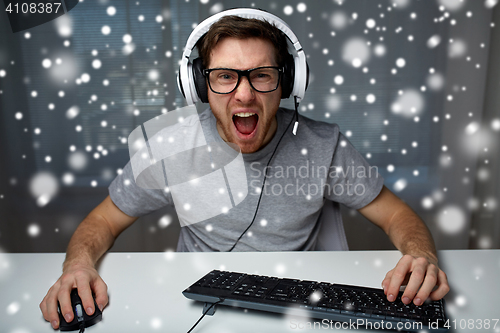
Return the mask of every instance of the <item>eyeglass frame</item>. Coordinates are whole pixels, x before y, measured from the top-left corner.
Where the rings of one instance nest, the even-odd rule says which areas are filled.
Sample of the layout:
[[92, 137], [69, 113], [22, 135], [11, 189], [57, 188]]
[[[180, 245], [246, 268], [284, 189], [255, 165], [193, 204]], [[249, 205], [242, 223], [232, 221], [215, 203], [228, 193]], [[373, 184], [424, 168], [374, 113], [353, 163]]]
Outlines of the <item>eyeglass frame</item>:
[[[284, 70], [282, 67], [276, 66], [264, 66], [245, 70], [240, 70], [229, 68], [219, 68], [203, 69], [202, 73], [207, 80], [211, 91], [217, 94], [230, 94], [234, 92], [238, 87], [241, 81], [242, 76], [246, 77], [252, 89], [260, 93], [267, 93], [272, 92], [277, 90], [280, 84], [282, 75]], [[238, 75], [238, 79], [236, 84], [234, 88], [229, 92], [223, 93], [215, 91], [211, 86], [209, 75], [213, 70], [230, 70], [236, 72]], [[277, 84], [275, 88], [271, 90], [267, 91], [261, 91], [256, 89], [251, 82], [250, 77], [250, 73], [255, 70], [260, 69], [264, 69], [269, 68], [277, 69], [279, 73]]]

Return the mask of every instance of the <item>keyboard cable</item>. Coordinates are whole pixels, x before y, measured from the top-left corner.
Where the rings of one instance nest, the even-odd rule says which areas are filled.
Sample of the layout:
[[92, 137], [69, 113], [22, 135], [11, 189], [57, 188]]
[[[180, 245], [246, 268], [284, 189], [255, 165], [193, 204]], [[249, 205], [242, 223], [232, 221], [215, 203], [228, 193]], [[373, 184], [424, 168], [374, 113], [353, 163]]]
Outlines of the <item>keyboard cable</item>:
[[216, 302], [211, 304], [210, 306], [202, 315], [198, 320], [191, 328], [187, 333], [189, 333], [193, 331], [193, 330], [204, 317], [210, 310], [211, 308], [220, 303], [224, 301], [224, 299], [223, 298], [219, 298], [219, 301]]

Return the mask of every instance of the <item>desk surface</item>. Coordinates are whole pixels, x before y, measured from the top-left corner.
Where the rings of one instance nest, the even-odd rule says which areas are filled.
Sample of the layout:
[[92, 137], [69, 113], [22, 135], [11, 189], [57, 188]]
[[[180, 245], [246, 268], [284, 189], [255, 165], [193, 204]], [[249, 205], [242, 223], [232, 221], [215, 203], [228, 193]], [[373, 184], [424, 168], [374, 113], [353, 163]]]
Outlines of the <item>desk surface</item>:
[[[103, 321], [85, 331], [90, 333], [137, 332], [187, 332], [201, 315], [202, 304], [187, 299], [180, 293], [186, 288], [212, 269], [221, 269], [241, 272], [366, 286], [379, 288], [386, 272], [394, 267], [401, 255], [396, 251], [352, 251], [348, 252], [285, 252], [263, 253], [109, 253], [103, 260], [99, 270], [109, 289], [110, 303], [103, 313]], [[448, 317], [456, 320], [457, 331], [500, 333], [499, 279], [500, 273], [500, 250], [451, 250], [439, 252], [440, 266], [447, 272], [452, 291], [445, 297]], [[0, 254], [0, 332], [15, 333], [54, 332], [49, 324], [43, 320], [38, 306], [48, 289], [60, 275], [64, 254]], [[213, 317], [206, 316], [193, 332], [252, 332], [280, 332], [325, 331], [333, 329], [317, 328], [308, 329], [309, 319], [299, 317], [289, 317], [255, 311], [248, 311], [220, 306]], [[486, 319], [490, 320], [489, 329], [485, 328]]]

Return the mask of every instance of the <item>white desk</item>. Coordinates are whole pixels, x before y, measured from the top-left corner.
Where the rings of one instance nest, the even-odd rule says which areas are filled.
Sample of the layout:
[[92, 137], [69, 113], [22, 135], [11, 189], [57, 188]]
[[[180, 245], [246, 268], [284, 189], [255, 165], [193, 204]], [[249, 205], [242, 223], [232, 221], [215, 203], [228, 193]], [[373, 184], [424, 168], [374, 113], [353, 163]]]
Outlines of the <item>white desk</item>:
[[[197, 321], [201, 314], [202, 304], [186, 299], [181, 292], [212, 269], [222, 269], [241, 272], [366, 286], [378, 288], [387, 271], [393, 268], [401, 256], [398, 251], [364, 251], [360, 252], [287, 252], [265, 253], [111, 253], [104, 258], [99, 271], [109, 288], [110, 303], [103, 313], [103, 321], [87, 329], [88, 333], [161, 332], [186, 332]], [[452, 291], [445, 297], [448, 317], [456, 320], [458, 331], [477, 332], [500, 332], [500, 321], [493, 330], [494, 319], [500, 319], [500, 250], [478, 251], [451, 250], [440, 252], [440, 266], [447, 272]], [[54, 332], [49, 324], [42, 319], [39, 304], [49, 288], [60, 275], [64, 254], [0, 254], [0, 333], [33, 333]], [[259, 332], [301, 332], [309, 330], [293, 328], [292, 322], [307, 324], [308, 318], [291, 317], [219, 306], [213, 317], [206, 316], [192, 333]], [[491, 320], [490, 329], [460, 329], [460, 319]], [[317, 328], [313, 331], [330, 331]]]

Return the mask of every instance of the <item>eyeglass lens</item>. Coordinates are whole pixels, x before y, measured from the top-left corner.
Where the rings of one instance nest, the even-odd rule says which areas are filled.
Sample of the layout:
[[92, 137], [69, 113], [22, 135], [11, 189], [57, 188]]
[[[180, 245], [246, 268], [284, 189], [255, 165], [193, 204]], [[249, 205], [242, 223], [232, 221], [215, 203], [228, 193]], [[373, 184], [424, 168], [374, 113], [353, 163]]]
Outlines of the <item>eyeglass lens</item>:
[[[277, 89], [279, 82], [279, 70], [276, 68], [257, 68], [245, 73], [249, 73], [247, 75], [243, 74], [242, 76], [247, 76], [252, 87], [259, 92], [269, 92]], [[209, 72], [209, 82], [212, 90], [217, 93], [230, 93], [236, 88], [239, 82], [239, 76], [237, 70], [225, 69], [216, 69]]]

